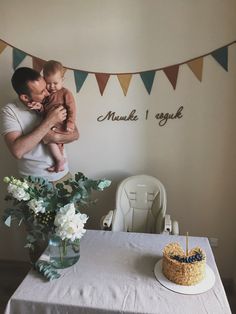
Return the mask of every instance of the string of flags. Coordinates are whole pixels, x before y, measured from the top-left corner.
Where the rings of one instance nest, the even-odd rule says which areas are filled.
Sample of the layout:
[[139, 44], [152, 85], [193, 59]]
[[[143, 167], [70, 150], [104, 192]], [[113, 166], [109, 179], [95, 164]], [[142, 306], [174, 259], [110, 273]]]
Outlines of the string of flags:
[[[145, 87], [148, 94], [151, 94], [153, 84], [155, 76], [157, 72], [163, 71], [174, 89], [176, 89], [177, 82], [179, 70], [179, 67], [186, 63], [195, 76], [200, 82], [202, 81], [203, 65], [204, 58], [210, 55], [214, 58], [217, 63], [226, 71], [228, 71], [228, 47], [236, 43], [236, 40], [222, 47], [218, 48], [215, 50], [195, 58], [176, 64], [160, 68], [144, 71], [128, 73], [101, 73], [70, 68], [63, 65], [65, 69], [72, 70], [74, 73], [74, 77], [77, 94], [81, 89], [89, 73], [95, 75], [100, 92], [101, 96], [103, 94], [110, 76], [117, 76], [119, 82], [125, 97], [128, 91], [131, 80], [133, 75], [139, 75]], [[24, 59], [28, 56], [32, 58], [32, 67], [40, 73], [46, 61], [38, 57], [34, 56], [11, 45], [3, 40], [0, 39], [0, 55], [6, 47], [12, 47], [12, 65], [14, 70], [21, 64]]]

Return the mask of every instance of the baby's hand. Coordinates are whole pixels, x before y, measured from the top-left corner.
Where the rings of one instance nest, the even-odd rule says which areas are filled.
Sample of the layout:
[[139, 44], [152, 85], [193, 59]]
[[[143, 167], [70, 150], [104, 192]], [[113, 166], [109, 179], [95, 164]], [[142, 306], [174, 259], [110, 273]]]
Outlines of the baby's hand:
[[66, 130], [68, 133], [71, 133], [75, 130], [67, 127]]
[[31, 109], [32, 110], [41, 110], [43, 109], [43, 105], [41, 103], [33, 101], [27, 103], [27, 107]]
[[74, 123], [70, 122], [67, 122], [66, 129], [67, 132], [71, 133], [75, 130], [75, 126]]

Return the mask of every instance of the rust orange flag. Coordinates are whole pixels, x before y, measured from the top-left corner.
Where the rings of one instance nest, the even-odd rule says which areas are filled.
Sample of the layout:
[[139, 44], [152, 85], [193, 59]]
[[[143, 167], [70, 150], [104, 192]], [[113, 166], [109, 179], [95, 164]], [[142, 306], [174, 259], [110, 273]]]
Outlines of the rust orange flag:
[[124, 94], [126, 97], [126, 95], [128, 91], [129, 86], [132, 76], [132, 74], [118, 74], [117, 77], [122, 88]]
[[46, 61], [36, 57], [32, 57], [32, 65], [33, 69], [39, 72], [41, 72], [41, 71], [43, 67], [46, 62]]
[[179, 69], [179, 65], [172, 65], [174, 66], [170, 66], [163, 69], [164, 72], [172, 85], [174, 89], [176, 88], [178, 73]]
[[110, 74], [102, 73], [96, 73], [95, 75], [99, 88], [101, 95], [103, 95], [103, 93], [107, 84], [108, 80], [110, 76]]
[[0, 40], [0, 53], [2, 53], [2, 52], [7, 46], [8, 45], [4, 42]]
[[203, 57], [199, 58], [198, 58], [194, 60], [187, 62], [187, 64], [191, 70], [200, 82], [201, 81], [202, 81], [203, 64]]

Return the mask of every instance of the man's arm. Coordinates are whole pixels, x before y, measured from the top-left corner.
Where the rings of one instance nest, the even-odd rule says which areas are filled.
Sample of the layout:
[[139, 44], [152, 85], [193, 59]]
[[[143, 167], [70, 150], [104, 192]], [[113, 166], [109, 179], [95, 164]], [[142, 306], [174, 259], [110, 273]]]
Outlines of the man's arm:
[[72, 142], [79, 139], [79, 132], [77, 128], [76, 126], [73, 132], [61, 132], [50, 130], [47, 134], [45, 137], [44, 135], [43, 142], [46, 144], [54, 142], [55, 143], [60, 143], [60, 144], [64, 143], [64, 144]]
[[34, 149], [41, 141], [43, 138], [51, 129], [56, 123], [64, 121], [66, 118], [66, 110], [61, 106], [57, 108], [49, 111], [46, 117], [39, 126], [35, 128], [32, 132], [26, 135], [22, 135], [22, 132], [18, 131], [8, 132], [4, 137], [6, 143], [10, 151], [16, 159], [21, 159], [23, 155]]

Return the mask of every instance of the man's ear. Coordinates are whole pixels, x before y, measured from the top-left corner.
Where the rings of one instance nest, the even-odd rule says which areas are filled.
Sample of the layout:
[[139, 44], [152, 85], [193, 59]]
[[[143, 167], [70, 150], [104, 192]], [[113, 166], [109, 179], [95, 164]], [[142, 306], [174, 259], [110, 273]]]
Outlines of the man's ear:
[[25, 103], [29, 103], [31, 100], [31, 99], [28, 95], [24, 94], [20, 94], [22, 95], [19, 95], [20, 100]]

